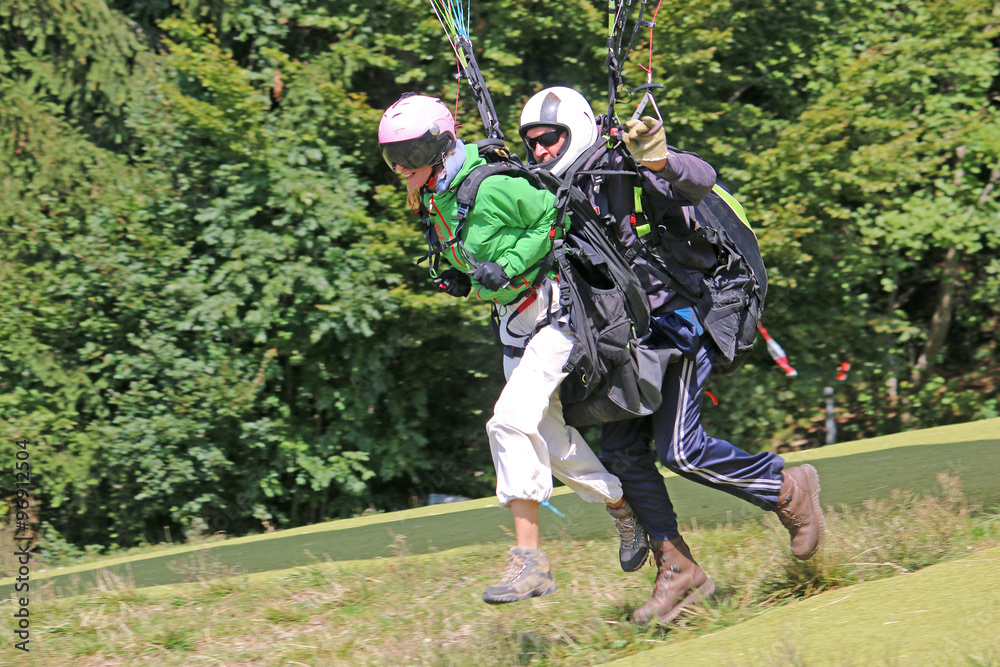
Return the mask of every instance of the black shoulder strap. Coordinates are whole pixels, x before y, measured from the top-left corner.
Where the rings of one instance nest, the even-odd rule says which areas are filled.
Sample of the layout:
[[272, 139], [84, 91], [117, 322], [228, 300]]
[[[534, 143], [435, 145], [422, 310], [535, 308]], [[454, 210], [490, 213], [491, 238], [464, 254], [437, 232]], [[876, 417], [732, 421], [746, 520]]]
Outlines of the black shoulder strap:
[[494, 175], [507, 175], [528, 178], [537, 188], [544, 189], [536, 175], [518, 162], [509, 160], [489, 163], [475, 168], [467, 175], [457, 189], [456, 200], [459, 204], [456, 220], [463, 221], [474, 204], [479, 189], [483, 181]]
[[503, 162], [508, 162], [517, 164], [521, 164], [519, 158], [509, 150], [504, 141], [500, 138], [488, 138], [476, 142], [479, 155], [490, 163]]
[[423, 228], [428, 248], [428, 252], [416, 260], [415, 264], [419, 265], [424, 261], [430, 259], [430, 264], [432, 272], [437, 273], [439, 256], [442, 251], [442, 248], [434, 226], [430, 221], [430, 211], [421, 198], [418, 210], [419, 222]]
[[[484, 139], [476, 142], [478, 154], [489, 163], [473, 169], [459, 187], [456, 197], [458, 204], [457, 224], [453, 240], [442, 245], [433, 226], [429, 220], [429, 211], [421, 200], [419, 212], [420, 222], [424, 229], [428, 247], [428, 253], [418, 259], [417, 264], [431, 257], [435, 271], [440, 254], [457, 243], [461, 248], [460, 232], [473, 205], [480, 186], [484, 180], [490, 176], [500, 173], [519, 176], [532, 177], [516, 155], [511, 153], [501, 136]], [[475, 259], [463, 251], [468, 260], [475, 266]], [[536, 187], [542, 187], [535, 176]]]
[[[588, 149], [561, 178], [540, 169], [549, 188], [555, 192], [558, 215], [555, 226], [561, 226], [565, 235], [570, 233], [584, 240], [590, 248], [601, 256], [611, 279], [622, 290], [626, 303], [626, 310], [639, 337], [643, 336], [649, 327], [649, 311], [647, 297], [626, 256], [627, 251], [610, 227], [610, 218], [599, 214], [593, 207], [585, 192], [576, 185], [576, 179], [603, 159], [599, 152], [606, 144], [598, 142]], [[606, 175], [612, 171], [597, 169], [595, 173]], [[561, 301], [567, 297], [564, 290]], [[567, 223], [567, 213], [571, 217]]]
[[[431, 253], [438, 255], [455, 245], [459, 246], [468, 262], [476, 267], [476, 260], [464, 248], [461, 237], [465, 222], [475, 203], [481, 185], [487, 178], [497, 175], [506, 175], [527, 178], [536, 188], [544, 189], [537, 176], [523, 166], [518, 160], [503, 160], [475, 167], [460, 184], [456, 192], [457, 211], [454, 220], [457, 224], [454, 226], [453, 239], [443, 244], [438, 243], [438, 249]], [[489, 151], [497, 150], [506, 151], [502, 141], [487, 139], [477, 143], [482, 151], [484, 143]]]

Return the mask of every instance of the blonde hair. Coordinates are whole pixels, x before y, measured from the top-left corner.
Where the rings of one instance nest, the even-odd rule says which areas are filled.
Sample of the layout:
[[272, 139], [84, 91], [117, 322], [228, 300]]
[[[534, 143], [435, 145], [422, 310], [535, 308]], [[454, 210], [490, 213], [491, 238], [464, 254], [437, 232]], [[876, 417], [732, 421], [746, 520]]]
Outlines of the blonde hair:
[[420, 203], [420, 188], [413, 189], [407, 188], [407, 204], [409, 207], [411, 212], [415, 213], [418, 211]]
[[[423, 186], [413, 189], [407, 188], [407, 204], [413, 214], [419, 210], [420, 202], [420, 193]], [[446, 160], [456, 153], [456, 147], [453, 146], [447, 153], [443, 155], [441, 163], [433, 167], [430, 175], [428, 178], [428, 182], [432, 180], [442, 172], [444, 168], [443, 165]]]

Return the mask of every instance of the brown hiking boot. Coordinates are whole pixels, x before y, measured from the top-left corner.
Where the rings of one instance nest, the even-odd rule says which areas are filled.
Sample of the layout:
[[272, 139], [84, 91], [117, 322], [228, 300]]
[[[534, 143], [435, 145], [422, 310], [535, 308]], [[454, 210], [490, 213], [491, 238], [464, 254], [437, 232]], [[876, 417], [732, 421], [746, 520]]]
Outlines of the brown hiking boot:
[[533, 597], [545, 595], [555, 592], [557, 587], [550, 570], [549, 563], [546, 556], [541, 550], [516, 547], [511, 547], [507, 567], [499, 583], [487, 588], [483, 595], [484, 602], [491, 604], [499, 604], [523, 600]]
[[825, 528], [825, 520], [819, 500], [820, 486], [818, 473], [812, 465], [808, 464], [783, 470], [783, 480], [780, 492], [778, 506], [774, 511], [791, 536], [791, 551], [797, 559], [806, 560], [812, 557], [819, 547], [823, 539]]
[[714, 593], [715, 585], [701, 568], [693, 561], [689, 548], [681, 537], [668, 541], [649, 540], [658, 570], [651, 600], [632, 613], [632, 620], [637, 623], [646, 623], [651, 620], [668, 623], [678, 616], [685, 607]]
[[636, 571], [644, 565], [648, 557], [649, 551], [648, 538], [645, 530], [639, 522], [631, 507], [626, 501], [621, 508], [605, 507], [614, 520], [620, 540], [619, 557], [621, 569], [626, 572]]

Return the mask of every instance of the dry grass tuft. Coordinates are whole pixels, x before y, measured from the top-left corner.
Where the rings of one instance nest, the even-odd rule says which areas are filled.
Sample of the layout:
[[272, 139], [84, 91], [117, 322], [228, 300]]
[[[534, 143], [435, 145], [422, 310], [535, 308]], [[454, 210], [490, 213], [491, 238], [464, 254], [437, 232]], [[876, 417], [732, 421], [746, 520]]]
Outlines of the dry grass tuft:
[[[219, 579], [218, 564], [188, 559], [177, 566], [190, 570], [193, 583], [153, 598], [123, 579], [107, 578], [84, 598], [51, 601], [33, 620], [45, 635], [31, 658], [41, 664], [126, 665], [421, 665], [595, 665], [631, 655], [660, 644], [711, 632], [754, 616], [769, 607], [829, 589], [915, 569], [1000, 542], [1000, 522], [967, 505], [956, 479], [941, 477], [941, 494], [927, 498], [899, 492], [888, 498], [828, 511], [826, 544], [813, 560], [802, 563], [789, 556], [787, 536], [775, 517], [763, 514], [760, 521], [726, 529], [689, 531], [686, 537], [700, 563], [720, 585], [716, 597], [665, 627], [638, 627], [627, 621], [631, 611], [648, 600], [655, 572], [649, 567], [630, 575], [619, 570], [615, 538], [589, 542], [563, 540], [544, 544], [560, 589], [556, 594], [510, 605], [490, 606], [481, 603], [481, 593], [503, 571], [508, 544], [490, 544], [419, 556], [408, 554], [405, 535], [395, 535], [395, 556], [349, 566], [318, 562], [267, 584], [230, 574]], [[995, 656], [975, 656], [978, 665], [996, 664]], [[795, 647], [788, 647], [784, 664], [795, 664]]]

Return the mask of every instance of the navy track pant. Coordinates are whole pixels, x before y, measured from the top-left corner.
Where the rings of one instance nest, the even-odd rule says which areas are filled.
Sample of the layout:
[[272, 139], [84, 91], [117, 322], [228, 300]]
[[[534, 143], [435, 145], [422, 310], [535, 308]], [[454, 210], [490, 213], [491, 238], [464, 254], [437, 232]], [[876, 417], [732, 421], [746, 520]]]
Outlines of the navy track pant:
[[650, 440], [655, 443], [656, 453], [664, 466], [690, 480], [724, 491], [766, 510], [775, 510], [782, 480], [783, 458], [772, 452], [749, 454], [728, 442], [708, 435], [700, 423], [704, 390], [711, 371], [714, 345], [708, 336], [699, 337], [692, 330], [690, 334], [688, 354], [667, 365], [662, 388], [663, 402], [656, 412], [648, 417], [604, 424], [601, 438], [601, 460], [609, 471], [621, 480], [625, 496], [653, 540], [669, 540], [679, 536], [678, 522], [662, 476], [656, 468]]

